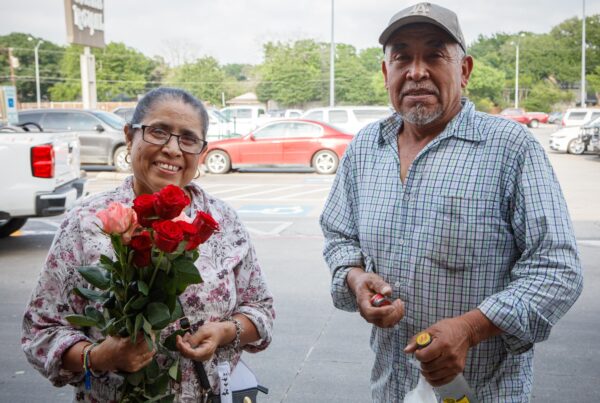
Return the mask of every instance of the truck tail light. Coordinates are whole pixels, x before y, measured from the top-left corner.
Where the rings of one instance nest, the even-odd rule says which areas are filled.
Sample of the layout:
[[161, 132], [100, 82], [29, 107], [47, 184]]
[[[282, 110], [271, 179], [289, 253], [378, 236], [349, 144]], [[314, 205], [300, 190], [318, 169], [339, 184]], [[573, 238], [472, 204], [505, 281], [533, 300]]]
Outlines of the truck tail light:
[[31, 148], [31, 162], [32, 176], [40, 178], [53, 178], [55, 169], [55, 155], [54, 150], [51, 144], [45, 144], [43, 145], [35, 146]]

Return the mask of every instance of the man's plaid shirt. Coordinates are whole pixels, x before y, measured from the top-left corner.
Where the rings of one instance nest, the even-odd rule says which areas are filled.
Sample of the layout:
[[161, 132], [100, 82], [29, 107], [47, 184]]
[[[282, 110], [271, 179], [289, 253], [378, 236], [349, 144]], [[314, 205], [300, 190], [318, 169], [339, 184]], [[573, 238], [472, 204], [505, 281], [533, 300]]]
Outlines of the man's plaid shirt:
[[371, 377], [373, 400], [382, 403], [401, 402], [405, 394], [416, 386], [419, 371], [409, 363], [403, 349], [413, 335], [442, 319], [458, 316], [477, 307], [505, 334], [485, 341], [470, 350], [464, 374], [482, 402], [528, 402], [532, 387], [533, 344], [547, 339], [553, 325], [573, 304], [582, 290], [581, 268], [571, 223], [560, 187], [543, 149], [527, 130], [517, 123], [475, 111], [473, 104], [464, 99], [462, 111], [447, 125], [444, 131], [426, 146], [413, 161], [404, 184], [400, 181], [400, 165], [396, 140], [403, 121], [398, 114], [367, 126], [353, 140], [341, 162], [334, 184], [321, 217], [321, 224], [325, 237], [324, 257], [332, 273], [332, 297], [337, 308], [350, 311], [357, 310], [356, 299], [345, 283], [348, 267], [359, 266], [377, 273], [393, 287], [393, 297], [405, 301], [406, 315], [394, 329], [372, 328], [371, 345], [376, 357]]

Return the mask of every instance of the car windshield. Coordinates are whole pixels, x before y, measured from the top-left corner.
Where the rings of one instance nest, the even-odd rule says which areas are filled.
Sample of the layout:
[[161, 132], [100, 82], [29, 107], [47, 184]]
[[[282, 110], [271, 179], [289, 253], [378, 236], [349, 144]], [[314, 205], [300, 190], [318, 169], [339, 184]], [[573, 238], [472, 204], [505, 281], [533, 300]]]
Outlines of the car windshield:
[[229, 121], [229, 120], [224, 114], [217, 110], [212, 110], [212, 112], [217, 119], [222, 123], [228, 123]]
[[599, 117], [594, 120], [585, 124], [584, 127], [600, 127], [600, 117]]
[[118, 130], [122, 129], [126, 122], [125, 120], [117, 115], [110, 113], [99, 111], [94, 111], [93, 114], [111, 127]]

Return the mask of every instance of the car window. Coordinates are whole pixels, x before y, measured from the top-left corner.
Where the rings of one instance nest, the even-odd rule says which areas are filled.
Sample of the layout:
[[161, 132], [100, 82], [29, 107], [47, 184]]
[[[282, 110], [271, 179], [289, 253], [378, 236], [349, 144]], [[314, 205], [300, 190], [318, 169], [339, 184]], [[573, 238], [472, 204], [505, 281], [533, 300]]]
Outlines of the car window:
[[292, 118], [299, 117], [301, 116], [301, 113], [292, 111], [293, 112], [289, 112], [289, 117], [294, 117]]
[[287, 124], [287, 129], [285, 133], [286, 138], [312, 137], [312, 138], [321, 136], [322, 131], [321, 127], [314, 124], [306, 123], [295, 122]]
[[391, 111], [387, 109], [355, 109], [354, 112], [356, 119], [360, 122], [366, 122], [370, 123], [371, 121], [375, 121], [386, 117], [390, 115]]
[[266, 113], [264, 109], [258, 109], [258, 117], [264, 116]]
[[253, 110], [244, 108], [245, 109], [239, 109], [235, 111], [235, 115], [234, 116], [239, 119], [251, 119], [252, 117], [252, 111]]
[[594, 120], [599, 117], [600, 117], [600, 112], [593, 112], [591, 115], [591, 119], [589, 120]]
[[254, 138], [259, 139], [284, 138], [287, 129], [288, 123], [276, 123], [278, 124], [273, 124], [263, 127], [255, 132], [254, 133]]
[[43, 114], [42, 112], [34, 112], [32, 113], [19, 113], [19, 124], [30, 122], [38, 123], [39, 124], [42, 118]]
[[56, 112], [52, 113], [47, 113], [44, 118], [42, 123], [42, 127], [46, 130], [59, 130], [64, 131], [71, 130], [68, 117], [68, 113], [64, 112]]
[[582, 112], [571, 112], [567, 117], [568, 120], [584, 120], [584, 119], [587, 114], [588, 113], [584, 111]]
[[323, 121], [323, 112], [321, 111], [315, 111], [308, 113], [304, 118], [306, 119], [319, 121]]
[[126, 123], [125, 119], [115, 114], [106, 112], [99, 111], [97, 112], [93, 112], [94, 116], [98, 117], [101, 120], [113, 128], [119, 130], [121, 130]]
[[226, 109], [219, 112], [228, 120], [231, 120], [232, 116], [233, 118], [233, 114], [232, 110], [228, 109]]
[[95, 130], [96, 126], [100, 124], [100, 122], [92, 116], [84, 113], [67, 113], [66, 117], [68, 124], [68, 129], [76, 131], [90, 131]]
[[335, 124], [336, 123], [347, 123], [348, 121], [348, 112], [343, 110], [332, 110], [330, 111], [329, 112], [329, 123]]

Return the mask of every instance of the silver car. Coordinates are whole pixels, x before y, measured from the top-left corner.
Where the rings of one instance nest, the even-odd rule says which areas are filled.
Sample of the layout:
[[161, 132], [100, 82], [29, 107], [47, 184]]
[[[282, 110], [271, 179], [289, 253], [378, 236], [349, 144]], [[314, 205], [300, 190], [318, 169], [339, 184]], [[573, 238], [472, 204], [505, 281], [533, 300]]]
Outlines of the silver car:
[[123, 130], [125, 120], [113, 113], [97, 110], [65, 109], [34, 109], [19, 111], [19, 123], [34, 122], [41, 126], [44, 131], [69, 131], [76, 132], [81, 144], [81, 151], [80, 156], [82, 165], [105, 165], [114, 166], [118, 172], [130, 172], [130, 165], [126, 160], [127, 152]]

